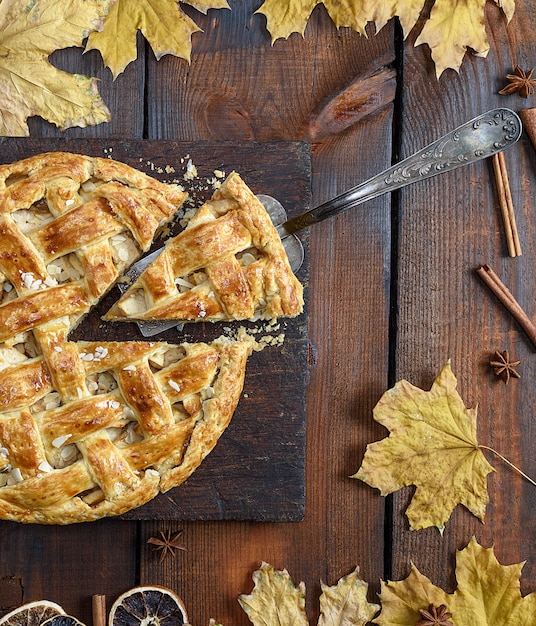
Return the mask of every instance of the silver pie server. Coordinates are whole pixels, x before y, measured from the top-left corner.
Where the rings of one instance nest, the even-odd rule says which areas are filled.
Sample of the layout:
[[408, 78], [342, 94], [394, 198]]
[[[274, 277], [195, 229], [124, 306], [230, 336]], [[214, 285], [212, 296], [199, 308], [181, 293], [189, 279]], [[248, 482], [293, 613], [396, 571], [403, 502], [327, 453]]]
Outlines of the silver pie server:
[[[518, 141], [522, 131], [522, 123], [518, 115], [510, 109], [499, 108], [487, 112], [461, 125], [414, 154], [360, 184], [314, 208], [289, 219], [283, 206], [275, 198], [265, 195], [257, 196], [266, 209], [280, 236], [293, 271], [298, 271], [304, 259], [304, 250], [301, 242], [295, 233], [314, 224], [327, 219], [385, 193], [399, 189], [411, 184], [486, 158], [504, 150]], [[156, 322], [137, 322], [143, 336], [152, 336], [177, 325], [176, 321], [160, 321]], [[126, 274], [132, 279], [136, 278], [161, 251], [157, 251], [135, 263]]]
[[[303, 247], [294, 233], [386, 193], [399, 189], [408, 185], [483, 159], [502, 151], [517, 142], [522, 133], [522, 121], [516, 113], [506, 108], [499, 108], [487, 112], [461, 125], [419, 151], [360, 184], [312, 209], [287, 220], [283, 207], [273, 209], [273, 217], [268, 206], [267, 208], [286, 249], [292, 269], [295, 273], [303, 264]], [[279, 205], [278, 201], [268, 196], [262, 196], [262, 202], [266, 204], [270, 200]]]

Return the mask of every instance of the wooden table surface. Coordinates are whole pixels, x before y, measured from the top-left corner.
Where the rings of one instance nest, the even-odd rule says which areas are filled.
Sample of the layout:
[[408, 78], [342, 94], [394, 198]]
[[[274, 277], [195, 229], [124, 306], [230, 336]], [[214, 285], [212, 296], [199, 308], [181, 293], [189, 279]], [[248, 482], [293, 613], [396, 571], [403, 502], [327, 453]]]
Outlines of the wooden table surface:
[[[374, 602], [382, 579], [400, 580], [408, 575], [411, 561], [437, 585], [454, 590], [454, 556], [474, 535], [485, 548], [493, 545], [501, 564], [524, 562], [522, 592], [536, 591], [536, 489], [500, 461], [489, 458], [497, 470], [487, 478], [490, 500], [484, 525], [459, 505], [441, 535], [436, 529], [410, 531], [405, 513], [413, 487], [385, 499], [367, 484], [349, 478], [360, 466], [367, 444], [385, 437], [388, 432], [372, 420], [372, 409], [384, 391], [402, 377], [426, 390], [449, 358], [466, 406], [479, 406], [478, 441], [497, 448], [529, 475], [536, 476], [535, 399], [536, 353], [523, 331], [485, 289], [473, 270], [486, 261], [503, 278], [530, 317], [536, 317], [534, 268], [536, 257], [536, 152], [526, 136], [506, 154], [523, 254], [515, 259], [508, 257], [490, 162], [482, 162], [415, 185], [313, 227], [310, 232], [309, 330], [310, 356], [307, 392], [306, 508], [303, 521], [283, 523], [236, 521], [187, 522], [115, 520], [64, 527], [24, 526], [6, 522], [0, 523], [0, 596], [4, 609], [14, 597], [26, 602], [44, 598], [61, 603], [67, 611], [91, 625], [91, 595], [104, 593], [110, 602], [134, 584], [160, 584], [172, 588], [184, 599], [193, 625], [208, 624], [211, 617], [227, 626], [249, 624], [236, 598], [252, 590], [252, 574], [264, 560], [307, 585], [307, 613], [312, 625], [318, 619], [320, 581], [331, 585], [358, 566]], [[140, 36], [138, 59], [113, 83], [98, 54], [72, 49], [53, 54], [53, 61], [62, 68], [101, 77], [100, 90], [111, 111], [112, 122], [92, 128], [67, 130], [65, 137], [196, 141], [205, 140], [301, 140], [311, 144], [313, 204], [318, 204], [409, 155], [452, 128], [488, 109], [503, 105], [515, 110], [536, 105], [534, 99], [497, 95], [515, 64], [528, 69], [536, 63], [536, 13], [530, 0], [519, 0], [510, 26], [495, 3], [487, 2], [486, 17], [491, 48], [486, 59], [468, 55], [458, 73], [448, 70], [438, 82], [427, 48], [402, 42], [396, 22], [365, 38], [349, 29], [336, 30], [322, 6], [315, 9], [304, 35], [271, 44], [263, 16], [252, 14], [259, 0], [231, 0], [232, 11], [213, 11], [195, 17], [206, 34], [194, 35], [191, 65], [169, 55], [158, 61]], [[145, 541], [163, 530], [181, 531], [185, 551], [161, 564]], [[487, 362], [494, 351], [507, 349], [520, 360], [521, 378], [506, 385], [493, 376]], [[61, 136], [58, 129], [36, 118], [30, 121], [32, 138]]]

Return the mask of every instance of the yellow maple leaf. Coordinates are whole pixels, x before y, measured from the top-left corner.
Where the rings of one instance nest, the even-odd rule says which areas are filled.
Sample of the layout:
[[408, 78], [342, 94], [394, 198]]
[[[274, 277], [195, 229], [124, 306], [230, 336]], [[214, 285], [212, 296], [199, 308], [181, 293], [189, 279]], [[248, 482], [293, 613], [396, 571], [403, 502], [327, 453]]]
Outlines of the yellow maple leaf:
[[274, 624], [291, 624], [295, 626], [309, 626], [305, 612], [305, 586], [302, 582], [297, 588], [286, 570], [278, 571], [267, 563], [263, 563], [260, 569], [254, 572], [253, 577], [255, 585], [251, 594], [239, 596], [240, 605], [255, 626], [270, 626]]
[[[239, 596], [239, 603], [254, 626], [308, 626], [305, 610], [305, 587], [303, 582], [297, 588], [286, 570], [278, 571], [267, 563], [263, 563], [260, 569], [253, 573], [254, 588], [251, 594]], [[368, 603], [366, 598], [368, 585], [360, 579], [358, 569], [338, 581], [337, 585], [330, 587], [323, 584], [320, 599], [321, 614], [317, 626], [332, 626], [350, 623], [354, 626], [364, 626], [378, 611], [380, 606]]]
[[[392, 17], [399, 16], [405, 37], [413, 29], [425, 4], [425, 0], [265, 0], [258, 11], [266, 16], [268, 29], [273, 41], [280, 38], [288, 38], [292, 32], [304, 33], [308, 20], [315, 6], [322, 3], [337, 27], [349, 27], [365, 35], [365, 26], [371, 21], [379, 31]], [[489, 44], [485, 30], [484, 19], [486, 0], [435, 0], [430, 16], [414, 45], [429, 44], [435, 66], [438, 78], [448, 67], [458, 71], [468, 47], [479, 56], [485, 56], [489, 50]], [[515, 0], [494, 0], [497, 5], [503, 9], [508, 22], [512, 18], [515, 8]]]
[[[94, 32], [89, 36], [86, 49], [97, 49], [101, 52], [105, 65], [111, 69], [114, 79], [137, 57], [136, 34], [140, 30], [150, 44], [157, 59], [169, 54], [190, 60], [192, 34], [201, 30], [192, 19], [181, 10], [177, 0], [116, 0], [105, 21], [103, 31]], [[226, 0], [191, 0], [187, 3], [205, 14], [210, 8], [230, 8]]]
[[331, 626], [348, 624], [354, 626], [363, 626], [368, 623], [378, 611], [380, 607], [367, 601], [367, 594], [368, 586], [359, 576], [359, 570], [357, 569], [350, 574], [340, 579], [336, 585], [329, 587], [325, 584], [321, 585], [322, 593], [320, 597], [320, 608], [321, 614], [317, 626]]
[[74, 126], [95, 125], [110, 119], [110, 113], [98, 93], [96, 80], [85, 76], [61, 71], [48, 62], [48, 57], [53, 51], [67, 47], [80, 46], [91, 30], [98, 28], [110, 5], [109, 0], [1, 0], [0, 10], [0, 135], [25, 136], [30, 133], [26, 121], [29, 116], [38, 115], [63, 129]]
[[521, 598], [520, 587], [520, 579], [523, 563], [504, 566], [499, 563], [492, 548], [483, 549], [474, 538], [465, 549], [457, 553], [456, 562], [456, 575], [458, 586], [449, 605], [452, 609], [454, 624], [471, 624], [475, 626], [505, 626], [509, 625], [524, 626], [536, 626], [536, 592]]
[[379, 616], [372, 622], [381, 626], [391, 626], [395, 624], [415, 624], [420, 618], [420, 610], [428, 610], [430, 605], [439, 608], [442, 604], [451, 615], [450, 621], [456, 626], [536, 626], [536, 592], [522, 597], [520, 591], [520, 577], [523, 564], [504, 566], [499, 563], [492, 548], [485, 549], [473, 538], [466, 548], [458, 552], [456, 560], [456, 571], [457, 587], [453, 594], [447, 594], [433, 584], [413, 566], [410, 575], [402, 581], [382, 583], [380, 597], [382, 610]]
[[439, 588], [433, 585], [427, 577], [420, 573], [418, 569], [412, 564], [409, 576], [402, 581], [392, 582], [382, 582], [379, 597], [381, 605], [381, 614], [372, 622], [384, 626], [391, 626], [395, 624], [415, 624], [421, 619], [420, 609], [427, 609], [431, 605], [438, 607], [442, 605], [449, 607], [450, 596]]
[[432, 57], [435, 61], [437, 74], [439, 77], [446, 68], [459, 68], [468, 48], [472, 48], [478, 56], [485, 57], [490, 49], [485, 30], [484, 11], [487, 0], [474, 0], [453, 3], [452, 0], [436, 0], [431, 12], [430, 18], [425, 24], [415, 43], [416, 46], [425, 43], [429, 45]]
[[493, 469], [484, 456], [476, 438], [476, 409], [467, 409], [456, 390], [457, 382], [447, 362], [428, 393], [402, 380], [383, 395], [374, 409], [373, 417], [390, 431], [389, 437], [368, 446], [361, 467], [354, 476], [381, 491], [383, 496], [409, 485], [416, 485], [416, 491], [406, 512], [411, 528], [418, 529], [435, 526], [442, 530], [456, 504], [462, 504], [483, 521], [488, 500], [486, 477]]

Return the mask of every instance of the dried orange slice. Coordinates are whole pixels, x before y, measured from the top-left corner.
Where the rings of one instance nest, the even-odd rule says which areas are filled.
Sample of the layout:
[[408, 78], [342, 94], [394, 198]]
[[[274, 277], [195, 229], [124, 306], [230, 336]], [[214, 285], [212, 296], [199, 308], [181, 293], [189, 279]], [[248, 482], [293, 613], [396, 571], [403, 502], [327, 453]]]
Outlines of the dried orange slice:
[[46, 620], [40, 626], [85, 626], [84, 624], [74, 617], [69, 615], [56, 615]]
[[7, 614], [0, 620], [0, 626], [40, 626], [49, 619], [59, 615], [65, 615], [64, 609], [59, 605], [53, 602], [44, 600], [27, 603], [21, 606]]
[[177, 626], [189, 624], [185, 607], [181, 599], [172, 591], [164, 587], [154, 585], [152, 586], [139, 586], [131, 589], [119, 596], [110, 609], [109, 620], [109, 626]]

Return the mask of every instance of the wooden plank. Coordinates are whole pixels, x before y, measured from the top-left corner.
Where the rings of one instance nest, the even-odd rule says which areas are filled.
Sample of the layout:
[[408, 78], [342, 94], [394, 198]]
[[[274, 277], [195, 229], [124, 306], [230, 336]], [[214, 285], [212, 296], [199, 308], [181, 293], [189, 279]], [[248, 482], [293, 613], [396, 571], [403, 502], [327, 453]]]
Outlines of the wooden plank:
[[19, 604], [46, 599], [57, 602], [70, 614], [87, 624], [91, 625], [91, 595], [99, 593], [106, 594], [110, 601], [136, 583], [136, 566], [135, 551], [137, 543], [137, 531], [135, 523], [117, 520], [103, 520], [94, 523], [73, 525], [66, 527], [16, 524], [11, 522], [0, 522], [0, 529], [3, 539], [0, 548], [0, 588], [5, 587], [2, 583], [2, 578], [15, 579], [16, 584], [6, 591], [6, 604], [0, 607], [0, 615], [5, 614], [13, 601], [18, 600]]
[[[392, 28], [388, 27], [368, 40], [350, 29], [336, 30], [323, 7], [317, 7], [309, 22], [305, 39], [296, 33], [287, 40], [279, 40], [272, 45], [265, 27], [265, 17], [259, 14], [253, 15], [257, 3], [248, 1], [232, 3], [232, 11], [217, 11], [205, 16], [195, 12], [195, 20], [205, 32], [193, 34], [192, 63], [168, 56], [156, 61], [149, 59], [147, 72], [148, 118], [148, 137], [188, 140], [220, 139], [261, 140], [292, 139], [309, 139], [311, 127], [318, 134], [315, 124], [319, 112], [333, 96], [342, 92], [359, 79], [363, 80], [363, 89], [353, 93], [347, 102], [347, 114], [352, 115], [354, 123], [358, 121], [356, 101], [364, 108], [359, 96], [367, 92], [366, 79], [390, 64], [394, 56]], [[376, 109], [386, 104], [382, 87], [376, 83]], [[363, 114], [374, 112], [371, 104]]]
[[[278, 568], [287, 568], [295, 582], [304, 581], [307, 589], [306, 611], [311, 624], [318, 622], [320, 581], [331, 585], [359, 565], [362, 577], [371, 582], [369, 598], [373, 602], [383, 574], [384, 501], [370, 488], [348, 477], [357, 470], [367, 443], [380, 437], [384, 430], [371, 420], [372, 407], [387, 384], [390, 238], [390, 198], [377, 199], [366, 208], [311, 228], [311, 277], [309, 290], [311, 358], [307, 402], [306, 512], [300, 524], [255, 524], [218, 522], [169, 524], [152, 521], [141, 525], [141, 544], [162, 530], [183, 531], [181, 538], [187, 550], [160, 564], [148, 545], [140, 551], [140, 581], [172, 584], [186, 602], [192, 623], [206, 624], [211, 617], [224, 624], [244, 626], [250, 622], [237, 603], [238, 594], [252, 591], [252, 574], [264, 559]], [[369, 109], [366, 123], [359, 123], [367, 107], [360, 98], [368, 88], [368, 77], [387, 69], [394, 59], [394, 34], [392, 24], [368, 40], [348, 29], [336, 29], [320, 5], [313, 14], [303, 38], [297, 34], [271, 45], [263, 16], [253, 14], [259, 3], [231, 1], [232, 11], [213, 11], [205, 18], [190, 10], [205, 32], [194, 35], [191, 65], [169, 57], [148, 63], [148, 131], [151, 138], [197, 140], [212, 139], [304, 139], [312, 141], [313, 204], [317, 204], [391, 165], [392, 108], [388, 105], [389, 77], [379, 89], [378, 107]]]
[[[489, 293], [474, 272], [481, 263], [489, 263], [519, 299], [529, 316], [534, 319], [534, 296], [535, 230], [533, 198], [536, 182], [535, 151], [526, 137], [505, 153], [510, 176], [523, 255], [517, 258], [508, 258], [491, 163], [484, 162], [409, 188], [400, 194], [400, 210], [397, 341], [396, 346], [396, 379], [404, 378], [426, 390], [449, 358], [462, 396], [468, 408], [478, 406], [478, 442], [492, 446], [532, 476], [536, 473], [534, 439], [531, 435], [534, 409], [534, 348], [520, 329]], [[503, 97], [497, 94], [515, 63], [529, 66], [534, 55], [534, 30], [536, 19], [533, 9], [518, 3], [514, 19], [507, 28], [498, 7], [488, 6], [488, 33], [492, 46], [486, 60], [469, 56], [464, 61], [459, 76], [449, 71], [437, 83], [425, 49], [407, 47], [404, 60], [406, 85], [403, 93], [401, 157], [408, 155], [448, 129], [488, 109], [503, 105], [515, 109], [530, 105], [516, 96]], [[456, 507], [442, 537], [435, 528], [410, 533], [404, 514], [413, 490], [409, 488], [394, 496], [392, 570], [387, 574], [398, 580], [408, 575], [411, 561], [435, 583], [450, 591], [455, 587], [454, 570], [455, 550], [465, 547], [473, 535], [485, 548], [494, 545], [499, 562], [506, 564], [528, 560], [523, 571], [522, 592], [536, 589], [536, 535], [532, 519], [536, 494], [533, 487], [492, 455], [485, 454], [497, 471], [488, 477], [489, 502], [484, 526], [463, 507]], [[521, 361], [522, 378], [506, 386], [492, 374], [488, 363], [494, 351], [507, 349]]]
[[[176, 327], [161, 334], [153, 339], [174, 342], [210, 341], [222, 335], [234, 337], [242, 326], [259, 341], [284, 334], [284, 343], [252, 354], [248, 362], [243, 395], [232, 421], [215, 449], [189, 480], [181, 487], [160, 495], [148, 504], [125, 515], [128, 519], [236, 519], [274, 521], [300, 521], [304, 513], [305, 386], [308, 351], [308, 310], [297, 318], [282, 320], [274, 329], [267, 323], [188, 324], [180, 332]], [[310, 200], [310, 157], [307, 145], [299, 142], [199, 142], [195, 143], [97, 140], [24, 140], [8, 139], [0, 142], [3, 160], [9, 162], [40, 151], [68, 150], [84, 154], [109, 155], [158, 177], [181, 181], [189, 189], [183, 175], [190, 158], [197, 168], [199, 182], [190, 185], [196, 206], [212, 195], [213, 189], [206, 181], [214, 178], [214, 170], [239, 171], [252, 189], [282, 199], [290, 216], [308, 208]], [[112, 341], [139, 341], [144, 339], [136, 324], [104, 323], [101, 318], [117, 299], [120, 291], [113, 289], [71, 335], [73, 340]], [[308, 233], [302, 239], [307, 257], [297, 276], [307, 289], [308, 275]], [[181, 230], [177, 223], [172, 232]], [[171, 166], [175, 173], [166, 173]]]
[[[379, 198], [363, 208], [315, 226], [311, 231], [310, 326], [313, 366], [309, 374], [307, 400], [306, 511], [300, 524], [261, 524], [213, 522], [143, 523], [141, 529], [141, 581], [172, 585], [186, 603], [192, 623], [206, 624], [211, 617], [224, 624], [247, 625], [249, 621], [237, 603], [238, 594], [250, 592], [253, 585], [251, 577], [263, 560], [280, 569], [287, 568], [296, 583], [305, 581], [307, 592], [307, 613], [311, 624], [317, 623], [320, 580], [331, 585], [358, 566], [364, 579], [370, 582], [369, 601], [374, 601], [383, 572], [384, 503], [382, 498], [365, 484], [348, 477], [358, 469], [367, 443], [380, 438], [385, 431], [371, 420], [372, 408], [387, 385], [388, 269], [390, 198]], [[325, 149], [313, 154], [318, 176], [313, 190], [320, 202], [334, 188], [342, 191], [359, 173], [366, 177], [385, 165], [383, 149], [390, 144], [391, 112], [386, 110], [365, 125], [342, 137], [333, 137]], [[150, 537], [167, 530], [174, 532], [183, 531], [181, 542], [187, 550], [159, 565], [158, 557], [145, 542]]]

